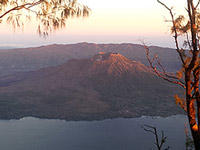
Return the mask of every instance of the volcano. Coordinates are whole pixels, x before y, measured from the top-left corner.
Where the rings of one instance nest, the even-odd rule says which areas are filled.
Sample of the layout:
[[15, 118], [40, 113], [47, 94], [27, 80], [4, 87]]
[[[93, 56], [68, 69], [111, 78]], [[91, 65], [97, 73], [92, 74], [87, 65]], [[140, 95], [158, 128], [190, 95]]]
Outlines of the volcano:
[[173, 97], [175, 93], [180, 93], [180, 89], [174, 85], [163, 80], [156, 76], [152, 70], [141, 63], [137, 61], [133, 61], [118, 53], [107, 53], [101, 52], [96, 55], [87, 59], [72, 59], [65, 63], [59, 66], [41, 69], [35, 71], [23, 73], [19, 73], [0, 78], [0, 118], [19, 118], [27, 116], [31, 116], [43, 118], [53, 118], [71, 120], [95, 120], [122, 117], [137, 117], [145, 115], [152, 116], [168, 116], [183, 113], [176, 105]]

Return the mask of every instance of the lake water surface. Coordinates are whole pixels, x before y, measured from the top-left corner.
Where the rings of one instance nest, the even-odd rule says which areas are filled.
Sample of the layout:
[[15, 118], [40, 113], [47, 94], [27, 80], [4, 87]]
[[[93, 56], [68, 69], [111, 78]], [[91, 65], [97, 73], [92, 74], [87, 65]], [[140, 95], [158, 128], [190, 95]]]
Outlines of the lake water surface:
[[150, 133], [144, 131], [140, 126], [147, 124], [152, 126], [156, 126], [159, 130], [162, 129], [167, 137], [167, 141], [166, 146], [171, 146], [171, 150], [184, 150], [185, 138], [184, 125], [186, 122], [186, 116], [171, 116], [173, 117], [163, 118], [159, 117], [155, 118], [149, 117], [145, 117], [130, 119], [116, 119], [100, 121], [69, 121], [49, 119], [41, 119], [30, 117], [23, 118], [19, 120], [0, 120], [0, 149], [5, 150], [149, 150], [150, 148], [155, 149], [154, 144], [154, 136]]

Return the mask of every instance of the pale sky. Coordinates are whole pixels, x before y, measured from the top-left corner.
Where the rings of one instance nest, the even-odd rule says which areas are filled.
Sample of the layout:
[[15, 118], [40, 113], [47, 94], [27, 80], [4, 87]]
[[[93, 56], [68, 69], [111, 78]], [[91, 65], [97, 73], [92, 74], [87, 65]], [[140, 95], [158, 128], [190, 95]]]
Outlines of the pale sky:
[[[32, 23], [27, 23], [24, 28], [24, 30], [18, 30], [14, 32], [12, 26], [5, 23], [0, 24], [0, 46], [5, 46], [24, 47], [45, 45], [52, 44], [64, 44], [84, 42], [97, 43], [140, 43], [140, 40], [144, 40], [147, 44], [168, 47], [174, 47], [173, 37], [170, 34], [170, 23], [163, 22], [165, 18], [170, 19], [168, 12], [164, 7], [158, 4], [156, 0], [79, 0], [79, 2], [87, 5], [93, 10], [88, 18], [69, 19], [66, 24], [66, 28], [57, 31], [51, 35], [46, 39], [40, 38], [37, 33], [37, 26]], [[178, 13], [184, 12], [184, 8], [185, 4], [182, 0], [163, 0], [168, 6], [174, 6], [174, 11]]]

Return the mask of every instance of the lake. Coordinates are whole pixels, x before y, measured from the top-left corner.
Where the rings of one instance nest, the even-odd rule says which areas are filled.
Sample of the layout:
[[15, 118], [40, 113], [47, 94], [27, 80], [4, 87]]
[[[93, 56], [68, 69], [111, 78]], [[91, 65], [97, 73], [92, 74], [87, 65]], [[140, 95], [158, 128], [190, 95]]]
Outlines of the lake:
[[184, 125], [187, 121], [186, 116], [173, 116], [165, 118], [159, 117], [145, 117], [129, 119], [111, 119], [100, 121], [68, 121], [53, 119], [41, 119], [30, 117], [23, 118], [19, 120], [0, 120], [0, 146], [2, 150], [149, 150], [150, 148], [155, 149], [154, 144], [154, 137], [152, 134], [145, 131], [140, 126], [147, 124], [152, 126], [156, 126], [158, 130], [163, 129], [167, 138], [167, 142], [164, 146], [171, 146], [171, 149], [178, 150], [184, 150], [185, 138]]

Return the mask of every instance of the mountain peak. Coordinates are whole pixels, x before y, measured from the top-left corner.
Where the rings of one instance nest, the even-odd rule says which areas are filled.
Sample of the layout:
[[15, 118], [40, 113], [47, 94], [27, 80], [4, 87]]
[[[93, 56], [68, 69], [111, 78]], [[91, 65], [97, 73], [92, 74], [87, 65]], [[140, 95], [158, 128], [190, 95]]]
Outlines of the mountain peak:
[[110, 53], [100, 52], [99, 53], [91, 58], [92, 61], [103, 61], [111, 59], [125, 59], [127, 58], [122, 55], [118, 53], [108, 52]]
[[139, 75], [141, 76], [145, 75], [142, 73], [149, 74], [150, 71], [151, 73], [150, 69], [145, 66], [139, 62], [129, 59], [119, 53], [113, 53], [111, 52], [107, 53], [103, 52], [99, 52], [99, 53], [91, 58], [90, 57], [90, 62], [92, 65], [92, 66], [89, 70], [90, 74], [103, 73], [103, 72], [107, 74], [107, 75], [116, 76], [120, 77], [119, 76], [129, 73], [127, 74], [132, 74], [133, 76], [141, 74], [143, 74], [144, 75]]

